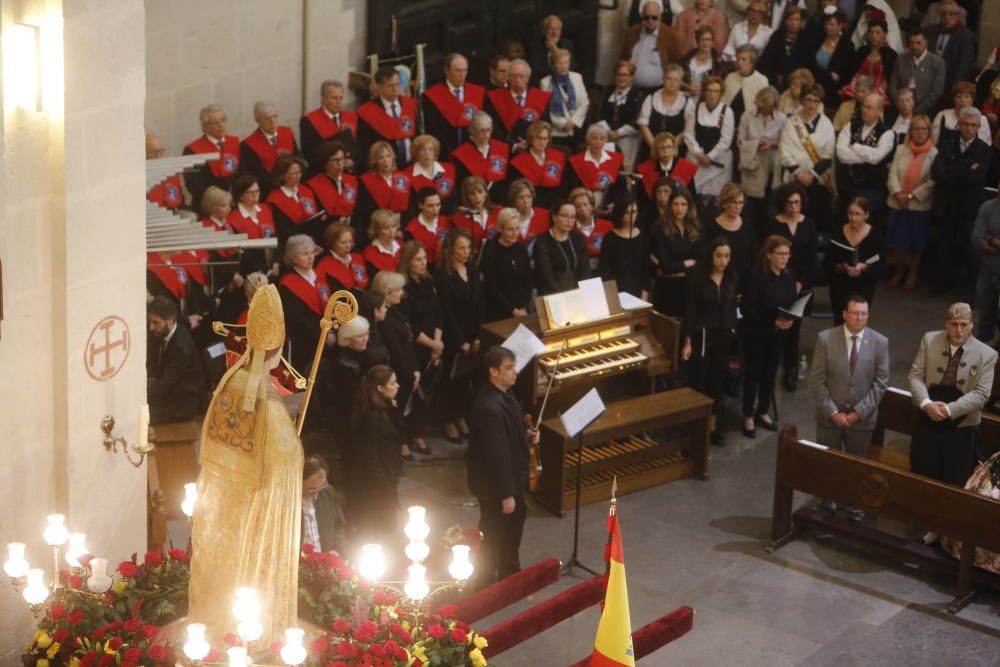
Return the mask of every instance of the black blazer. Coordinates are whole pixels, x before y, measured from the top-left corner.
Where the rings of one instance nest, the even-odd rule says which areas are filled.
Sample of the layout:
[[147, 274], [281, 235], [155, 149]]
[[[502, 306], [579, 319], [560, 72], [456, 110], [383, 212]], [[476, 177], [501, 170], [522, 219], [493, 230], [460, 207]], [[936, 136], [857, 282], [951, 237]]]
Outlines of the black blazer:
[[786, 48], [786, 30], [783, 26], [772, 34], [757, 63], [757, 69], [768, 77], [769, 82], [781, 92], [788, 88], [788, 79], [791, 72], [799, 68], [812, 68], [814, 56], [814, 52], [810, 52], [805, 36], [801, 30], [794, 41]]
[[360, 415], [354, 427], [355, 439], [348, 485], [351, 513], [367, 514], [374, 519], [380, 518], [391, 519], [398, 510], [397, 482], [401, 466], [400, 446], [406, 440], [400, 433], [389, 411], [385, 408], [367, 407]]
[[510, 393], [503, 393], [488, 381], [480, 390], [473, 403], [468, 420], [470, 431], [469, 443], [466, 456], [468, 488], [481, 501], [499, 501], [509, 497], [522, 498], [527, 487], [529, 458], [528, 451], [528, 440], [521, 407]]
[[751, 272], [751, 276], [741, 303], [745, 333], [752, 338], [762, 340], [773, 338], [777, 334], [774, 325], [779, 314], [778, 307], [788, 308], [796, 299], [795, 283], [796, 279], [793, 271], [787, 270], [778, 276], [769, 271], [765, 273], [758, 265]]
[[443, 340], [447, 348], [456, 350], [465, 343], [470, 343], [479, 338], [479, 328], [484, 320], [484, 303], [477, 267], [470, 261], [467, 265], [468, 281], [463, 280], [458, 274], [442, 270], [437, 272], [437, 287], [441, 307]]
[[513, 317], [512, 311], [516, 308], [527, 309], [530, 303], [533, 286], [533, 278], [530, 259], [526, 247], [522, 244], [516, 242], [510, 246], [504, 246], [495, 238], [487, 242], [480, 256], [479, 263], [484, 291], [485, 321], [489, 322]]
[[[815, 54], [822, 45], [824, 37], [820, 37], [819, 42], [811, 46], [813, 56], [811, 60], [810, 68], [817, 82], [823, 87], [825, 94], [824, 104], [832, 110], [837, 108], [841, 101], [837, 92], [840, 88], [848, 83], [856, 70], [855, 63], [855, 50], [849, 34], [846, 30], [837, 43], [829, 63], [828, 69], [821, 68], [815, 61]], [[836, 73], [839, 77], [838, 81], [833, 81], [832, 73]]]
[[198, 349], [191, 334], [184, 325], [178, 322], [175, 332], [161, 352], [161, 339], [152, 335], [147, 336], [147, 395], [150, 406], [150, 422], [154, 424], [200, 418], [207, 394], [207, 384]]
[[970, 144], [965, 153], [961, 153], [960, 136], [956, 133], [950, 133], [938, 143], [938, 153], [931, 168], [931, 177], [935, 183], [933, 213], [938, 216], [945, 216], [957, 220], [972, 220], [976, 216], [983, 197], [983, 190], [990, 172], [993, 156], [990, 146], [977, 137]]
[[388, 350], [390, 364], [397, 376], [397, 380], [401, 385], [412, 384], [414, 372], [420, 370], [414, 343], [414, 336], [411, 324], [405, 312], [398, 305], [390, 308], [384, 321], [375, 323], [379, 333], [379, 337]]
[[590, 265], [585, 242], [581, 234], [571, 232], [566, 242], [558, 243], [550, 233], [542, 233], [535, 241], [534, 258], [536, 277], [535, 282], [539, 296], [575, 289], [580, 281], [591, 277]]
[[329, 486], [320, 491], [314, 502], [317, 523], [320, 539], [320, 546], [324, 552], [335, 551], [343, 555], [346, 544], [346, 529], [344, 516], [335, 489]]

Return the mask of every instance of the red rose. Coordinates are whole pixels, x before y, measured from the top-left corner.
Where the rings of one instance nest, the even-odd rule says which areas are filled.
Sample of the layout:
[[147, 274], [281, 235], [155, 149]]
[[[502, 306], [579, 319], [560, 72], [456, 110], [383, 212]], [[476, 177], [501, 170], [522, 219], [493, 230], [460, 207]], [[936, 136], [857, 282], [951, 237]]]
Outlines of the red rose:
[[445, 636], [446, 632], [444, 628], [438, 624], [434, 624], [427, 627], [427, 633], [432, 637], [436, 639], [441, 639]]
[[346, 581], [351, 579], [353, 575], [353, 572], [351, 568], [347, 566], [343, 566], [336, 568], [336, 573], [339, 579]]
[[338, 660], [333, 662], [328, 665], [328, 667], [348, 667], [347, 663]]
[[378, 657], [385, 657], [387, 654], [386, 648], [382, 644], [375, 643], [370, 646], [369, 651], [373, 656]]
[[358, 582], [358, 588], [363, 592], [368, 592], [370, 589], [370, 583], [366, 580], [362, 580]]
[[54, 641], [62, 643], [66, 642], [70, 638], [70, 634], [68, 630], [62, 629], [64, 630], [59, 630], [52, 634], [52, 638]]
[[123, 630], [129, 633], [134, 633], [139, 629], [141, 625], [139, 620], [135, 619], [130, 619], [125, 621], [123, 625]]
[[438, 609], [438, 614], [444, 618], [452, 618], [457, 614], [459, 609], [456, 605], [444, 605]]
[[153, 566], [157, 566], [163, 563], [163, 556], [161, 552], [153, 550], [154, 551], [149, 551], [145, 554], [144, 559], [145, 564]]
[[119, 649], [123, 645], [123, 640], [119, 637], [113, 637], [108, 640], [106, 647], [115, 650]]
[[99, 641], [99, 640], [103, 639], [107, 632], [106, 628], [97, 628], [92, 634], [91, 632], [90, 638], [95, 641]]
[[354, 639], [362, 643], [367, 643], [373, 640], [374, 635], [370, 632], [363, 628], [359, 628], [354, 631], [353, 635]]
[[457, 627], [451, 631], [451, 636], [454, 641], [460, 643], [464, 643], [467, 638], [467, 633]]
[[69, 580], [70, 588], [78, 590], [78, 589], [82, 588], [84, 581], [82, 576], [78, 575], [72, 575]]
[[362, 624], [362, 628], [368, 632], [372, 634], [376, 634], [378, 632], [378, 628], [377, 624], [370, 620], [365, 620]]
[[75, 610], [66, 617], [70, 625], [73, 626], [79, 625], [85, 618], [85, 613], [81, 610]]
[[184, 561], [188, 558], [188, 554], [185, 550], [177, 548], [173, 548], [168, 551], [170, 557], [178, 561]]
[[322, 654], [326, 652], [328, 648], [328, 640], [324, 637], [315, 637], [310, 644], [310, 650], [318, 654]]
[[107, 667], [114, 664], [116, 657], [115, 655], [106, 653], [105, 655], [101, 656], [97, 663], [101, 667]]
[[304, 543], [302, 546], [302, 551], [307, 554], [311, 554], [315, 552], [315, 546], [310, 543]]
[[229, 632], [224, 635], [223, 640], [228, 646], [236, 646], [241, 640], [237, 638], [236, 634], [232, 632]]
[[123, 660], [120, 667], [138, 667], [138, 664], [132, 661], [124, 660]]
[[336, 646], [337, 653], [342, 656], [348, 658], [352, 658], [358, 655], [358, 648], [349, 642], [345, 641], [341, 641]]
[[141, 632], [142, 636], [147, 639], [153, 638], [157, 633], [159, 631], [159, 627], [154, 625], [147, 624], [143, 626]]
[[150, 659], [157, 660], [163, 660], [166, 656], [166, 649], [164, 645], [159, 643], [151, 645], [148, 650], [148, 655]]
[[66, 615], [67, 609], [65, 606], [59, 605], [53, 605], [50, 610], [50, 614], [53, 620], [60, 620]]
[[134, 662], [138, 662], [142, 657], [143, 652], [141, 648], [137, 647], [132, 647], [127, 649], [124, 653], [124, 659]]
[[134, 577], [138, 572], [138, 566], [130, 561], [125, 561], [120, 563], [118, 569], [122, 576], [127, 578]]
[[390, 631], [402, 644], [409, 644], [412, 638], [409, 632], [407, 632], [399, 623], [394, 623], [390, 625]]
[[374, 667], [374, 664], [370, 656], [366, 654], [362, 654], [359, 658], [355, 660], [355, 667]]
[[337, 620], [332, 623], [332, 628], [336, 633], [340, 634], [344, 634], [350, 630], [350, 623], [345, 620]]

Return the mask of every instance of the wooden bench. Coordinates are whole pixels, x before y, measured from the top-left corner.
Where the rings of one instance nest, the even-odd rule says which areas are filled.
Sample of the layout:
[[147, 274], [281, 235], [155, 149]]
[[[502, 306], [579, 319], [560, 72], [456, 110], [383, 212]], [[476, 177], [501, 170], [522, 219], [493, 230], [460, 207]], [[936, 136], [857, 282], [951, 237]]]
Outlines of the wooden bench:
[[[781, 431], [778, 443], [770, 551], [777, 549], [800, 535], [805, 528], [812, 527], [875, 550], [902, 562], [911, 563], [957, 577], [957, 593], [947, 610], [956, 614], [973, 598], [976, 584], [1000, 589], [1000, 576], [973, 567], [976, 547], [1000, 552], [1000, 502], [920, 476], [881, 461], [833, 450], [798, 438], [795, 426], [786, 426]], [[923, 530], [929, 530], [962, 542], [959, 563], [937, 548], [925, 546], [921, 541], [907, 540], [821, 510], [805, 508], [792, 512], [794, 490], [835, 501], [842, 505], [863, 510]]]
[[185, 421], [157, 425], [150, 429], [150, 440], [156, 449], [147, 457], [148, 499], [148, 528], [147, 541], [149, 549], [159, 550], [168, 542], [167, 520], [184, 518], [180, 505], [184, 498], [184, 484], [197, 481], [197, 462], [196, 447], [201, 431], [201, 421]]

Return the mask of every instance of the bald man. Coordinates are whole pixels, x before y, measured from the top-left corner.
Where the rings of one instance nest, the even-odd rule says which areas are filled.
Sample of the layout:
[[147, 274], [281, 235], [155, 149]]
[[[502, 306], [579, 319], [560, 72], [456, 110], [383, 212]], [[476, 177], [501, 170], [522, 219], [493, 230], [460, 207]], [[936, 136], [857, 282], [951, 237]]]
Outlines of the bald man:
[[[147, 199], [163, 207], [171, 210], [180, 208], [184, 203], [184, 198], [180, 174], [176, 174], [159, 183], [147, 192]], [[145, 138], [146, 142], [146, 160], [166, 158], [166, 147], [162, 140], [155, 133], [147, 133]]]
[[485, 88], [467, 81], [469, 67], [467, 59], [460, 54], [452, 53], [446, 57], [444, 65], [445, 81], [432, 86], [423, 94], [422, 105], [426, 133], [437, 138], [441, 146], [439, 158], [442, 161], [449, 160], [452, 152], [469, 138], [469, 123], [477, 112], [482, 110], [485, 99]]
[[877, 220], [885, 208], [888, 165], [895, 141], [895, 135], [881, 119], [884, 103], [882, 96], [873, 92], [862, 99], [860, 116], [841, 129], [836, 143], [836, 155], [838, 159], [837, 176], [837, 185], [844, 208], [853, 197], [860, 196], [867, 200], [873, 220]]

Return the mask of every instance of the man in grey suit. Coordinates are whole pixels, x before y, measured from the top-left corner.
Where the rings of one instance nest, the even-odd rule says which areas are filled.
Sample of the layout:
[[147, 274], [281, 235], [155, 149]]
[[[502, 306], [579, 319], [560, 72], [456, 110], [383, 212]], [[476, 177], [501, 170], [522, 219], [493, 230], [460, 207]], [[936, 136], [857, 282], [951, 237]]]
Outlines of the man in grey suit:
[[973, 469], [976, 459], [976, 442], [982, 409], [991, 394], [997, 352], [972, 336], [973, 317], [971, 307], [965, 303], [954, 303], [947, 310], [946, 330], [932, 331], [924, 335], [908, 376], [913, 403], [923, 413], [911, 440], [910, 465], [912, 471], [959, 487], [963, 486]]
[[909, 52], [897, 58], [891, 77], [888, 91], [893, 103], [897, 103], [897, 93], [905, 88], [913, 91], [915, 101], [914, 115], [925, 114], [932, 116], [945, 89], [946, 65], [943, 57], [928, 51], [928, 37], [922, 29], [916, 29], [909, 37]]
[[939, 5], [940, 23], [927, 27], [926, 32], [930, 52], [941, 56], [946, 64], [945, 90], [949, 92], [956, 81], [972, 80], [976, 56], [976, 38], [974, 33], [960, 22], [958, 12], [958, 4], [952, 0], [946, 0]]
[[809, 376], [809, 383], [816, 405], [817, 442], [831, 448], [863, 456], [867, 454], [877, 419], [878, 406], [889, 382], [889, 358], [888, 339], [883, 335], [867, 327], [870, 306], [864, 296], [849, 296], [843, 312], [844, 325], [825, 330], [818, 335]]

